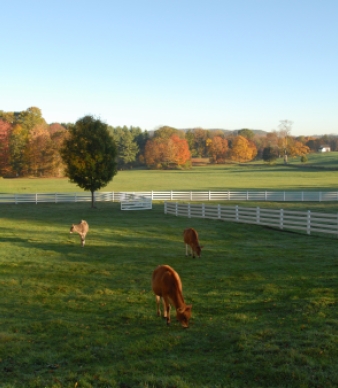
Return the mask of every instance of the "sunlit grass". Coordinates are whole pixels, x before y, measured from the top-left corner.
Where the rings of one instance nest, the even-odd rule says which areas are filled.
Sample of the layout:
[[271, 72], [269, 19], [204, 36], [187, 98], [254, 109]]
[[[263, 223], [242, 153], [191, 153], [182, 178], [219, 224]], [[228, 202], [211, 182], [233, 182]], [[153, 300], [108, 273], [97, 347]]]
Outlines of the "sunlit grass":
[[[293, 387], [338, 387], [338, 312], [337, 308], [338, 250], [336, 239], [283, 232], [252, 225], [242, 225], [211, 220], [178, 218], [163, 215], [163, 204], [155, 203], [152, 211], [121, 212], [117, 203], [101, 203], [96, 211], [87, 204], [71, 204], [8, 205], [1, 207], [0, 241], [1, 253], [0, 276], [0, 387]], [[170, 328], [155, 313], [155, 299], [151, 291], [151, 273], [158, 264], [170, 264], [181, 274], [186, 302], [194, 304], [190, 329], [183, 330], [174, 318]], [[201, 259], [186, 258], [182, 235], [185, 226], [193, 226], [199, 231], [201, 242], [204, 246]], [[82, 219], [88, 220], [90, 227], [85, 248], [81, 248], [78, 236], [69, 234], [69, 225]]]
[[[190, 170], [180, 171], [173, 170], [165, 171], [139, 169], [119, 171], [114, 178], [102, 191], [130, 191], [209, 190], [295, 190], [337, 190], [337, 171], [309, 168], [296, 168], [280, 165], [257, 164], [237, 165], [230, 165], [214, 165], [194, 167]], [[83, 191], [79, 187], [69, 182], [67, 178], [57, 179], [0, 179], [0, 193], [40, 193], [57, 192], [62, 193]], [[338, 164], [338, 153], [334, 153]], [[334, 159], [330, 160], [330, 167]]]

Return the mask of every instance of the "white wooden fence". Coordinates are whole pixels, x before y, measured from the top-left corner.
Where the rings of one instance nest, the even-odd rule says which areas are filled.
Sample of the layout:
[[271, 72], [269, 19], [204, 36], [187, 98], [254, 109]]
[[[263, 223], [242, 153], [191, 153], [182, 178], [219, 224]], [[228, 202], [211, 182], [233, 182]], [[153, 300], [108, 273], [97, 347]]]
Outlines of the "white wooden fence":
[[259, 207], [253, 208], [234, 206], [225, 206], [219, 205], [215, 206], [203, 204], [186, 204], [175, 202], [164, 202], [164, 213], [178, 216], [182, 216], [190, 218], [204, 218], [244, 223], [273, 227], [281, 229], [289, 229], [303, 231], [309, 234], [314, 232], [334, 234], [338, 237], [338, 214], [333, 214], [308, 211], [300, 211], [263, 209]]
[[[159, 191], [137, 192], [95, 192], [95, 201], [111, 201], [120, 202], [125, 196], [125, 194], [132, 194], [149, 198], [154, 201], [212, 201], [256, 201], [279, 202], [311, 202], [338, 201], [338, 190], [336, 191]], [[0, 203], [13, 203], [17, 204], [22, 203], [40, 203], [51, 202], [55, 203], [68, 202], [84, 202], [91, 201], [91, 194], [87, 192], [79, 193], [46, 193], [24, 194], [0, 194]]]
[[126, 193], [125, 192], [123, 197], [120, 197], [121, 209], [122, 210], [148, 210], [152, 209], [152, 199], [141, 195]]

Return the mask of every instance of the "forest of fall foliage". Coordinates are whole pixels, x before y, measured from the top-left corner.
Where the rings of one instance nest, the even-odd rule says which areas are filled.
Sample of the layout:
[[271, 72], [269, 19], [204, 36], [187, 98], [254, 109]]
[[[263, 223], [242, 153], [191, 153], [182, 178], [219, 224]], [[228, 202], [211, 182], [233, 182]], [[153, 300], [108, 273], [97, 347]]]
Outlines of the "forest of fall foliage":
[[[279, 129], [271, 132], [255, 131], [248, 129], [243, 129], [236, 131], [212, 130], [197, 128], [182, 130], [167, 126], [160, 127], [155, 131], [149, 131], [136, 127], [113, 127], [108, 124], [108, 128], [117, 146], [118, 152], [117, 162], [119, 170], [142, 166], [153, 169], [190, 168], [194, 159], [202, 158], [210, 163], [243, 163], [255, 160], [270, 162], [281, 156], [287, 161], [287, 157], [304, 156], [310, 152], [317, 152], [319, 147], [324, 145], [330, 147], [332, 151], [338, 150], [338, 137], [333, 135], [315, 136], [303, 136], [295, 137], [291, 135], [291, 122], [284, 120], [279, 124]], [[64, 177], [64, 165], [59, 151], [73, 123], [54, 123], [48, 124], [43, 117], [40, 109], [36, 107], [31, 107], [24, 111], [16, 112], [0, 111], [0, 177]]]

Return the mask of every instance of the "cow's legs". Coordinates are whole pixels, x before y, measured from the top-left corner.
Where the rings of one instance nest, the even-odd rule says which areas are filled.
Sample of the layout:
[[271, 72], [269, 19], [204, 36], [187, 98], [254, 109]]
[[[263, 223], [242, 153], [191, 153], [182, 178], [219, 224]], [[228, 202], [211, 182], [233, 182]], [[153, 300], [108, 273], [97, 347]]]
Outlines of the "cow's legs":
[[191, 248], [188, 244], [184, 244], [186, 245], [186, 254], [184, 255], [188, 256], [191, 255], [191, 251], [190, 253]]
[[160, 301], [161, 297], [157, 295], [155, 296], [156, 298], [156, 303], [157, 315], [160, 316], [161, 316], [160, 303]]
[[163, 298], [164, 313], [164, 317], [167, 318], [167, 325], [170, 325], [170, 307], [169, 300], [168, 300], [165, 298]]

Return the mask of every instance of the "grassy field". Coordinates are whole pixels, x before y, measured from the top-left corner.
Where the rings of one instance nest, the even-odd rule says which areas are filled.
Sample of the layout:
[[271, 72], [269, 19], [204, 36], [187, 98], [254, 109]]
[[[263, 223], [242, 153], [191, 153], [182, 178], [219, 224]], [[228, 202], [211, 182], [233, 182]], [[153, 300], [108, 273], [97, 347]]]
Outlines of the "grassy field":
[[[335, 237], [322, 237], [286, 232], [250, 225], [243, 225], [211, 220], [178, 218], [163, 215], [163, 204], [156, 202], [152, 211], [122, 212], [118, 203], [98, 203], [98, 209], [91, 209], [89, 203], [1, 205], [0, 246], [1, 250], [0, 273], [0, 386], [6, 388], [39, 387], [116, 387], [121, 388], [254, 387], [338, 387], [338, 311], [337, 307], [338, 247]], [[335, 172], [308, 168], [302, 170], [281, 166], [231, 166], [199, 167], [189, 171], [153, 171], [141, 170], [121, 171], [104, 191], [252, 189], [299, 190], [337, 189]], [[173, 318], [171, 327], [167, 327], [164, 320], [156, 316], [155, 299], [151, 289], [151, 273], [159, 263], [173, 266], [181, 275], [185, 301], [194, 305], [190, 329], [183, 329]], [[1, 179], [0, 192], [10, 193], [61, 192], [78, 192], [82, 190], [63, 179]], [[199, 232], [203, 251], [201, 259], [185, 258], [182, 231], [187, 226], [195, 227]], [[337, 212], [337, 203], [261, 203], [247, 202], [244, 206], [254, 206]], [[90, 226], [85, 248], [81, 248], [79, 236], [69, 234], [70, 224], [86, 219]]]
[[[325, 170], [319, 170], [313, 167], [299, 168], [294, 168], [281, 165], [264, 165], [248, 164], [246, 165], [215, 165], [195, 167], [191, 170], [181, 171], [136, 170], [119, 171], [112, 181], [102, 191], [132, 191], [199, 190], [243, 190], [247, 189], [262, 190], [336, 190], [338, 185], [337, 178], [337, 171]], [[69, 183], [67, 178], [59, 179], [0, 179], [0, 193], [20, 193], [79, 192], [83, 190], [74, 184]], [[330, 153], [335, 155], [338, 163], [338, 153]], [[321, 160], [326, 160], [324, 156]]]
[[[102, 203], [96, 211], [87, 204], [71, 204], [7, 205], [1, 208], [0, 321], [0, 386], [5, 388], [28, 387], [178, 387], [338, 387], [338, 311], [337, 307], [338, 245], [334, 238], [308, 236], [249, 225], [241, 225], [211, 220], [178, 218], [163, 215], [163, 204], [155, 203], [152, 211], [121, 212], [118, 203]], [[151, 273], [158, 264], [170, 264], [181, 274], [185, 301], [194, 305], [190, 329], [183, 329], [174, 318], [169, 328], [155, 313], [155, 299], [151, 291]], [[201, 243], [204, 247], [201, 259], [185, 258], [182, 231], [186, 226], [193, 226], [199, 231]], [[85, 248], [81, 248], [79, 236], [69, 234], [70, 224], [86, 218], [90, 226]]]
[[[327, 153], [312, 153], [307, 155], [308, 161], [305, 165], [311, 165], [319, 167], [328, 168], [334, 168], [338, 169], [338, 152], [329, 152]], [[301, 163], [300, 158], [300, 157], [292, 159], [291, 158], [291, 163]]]

